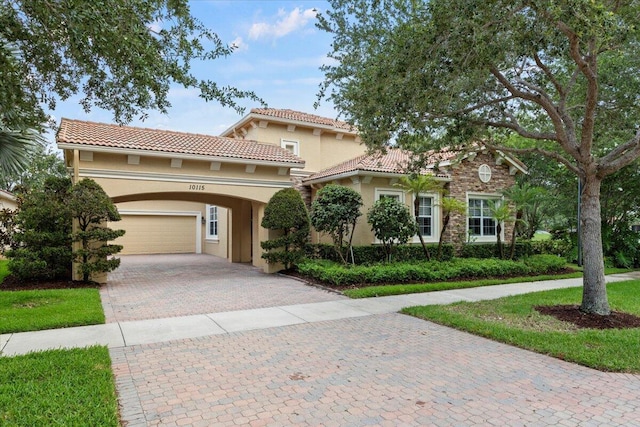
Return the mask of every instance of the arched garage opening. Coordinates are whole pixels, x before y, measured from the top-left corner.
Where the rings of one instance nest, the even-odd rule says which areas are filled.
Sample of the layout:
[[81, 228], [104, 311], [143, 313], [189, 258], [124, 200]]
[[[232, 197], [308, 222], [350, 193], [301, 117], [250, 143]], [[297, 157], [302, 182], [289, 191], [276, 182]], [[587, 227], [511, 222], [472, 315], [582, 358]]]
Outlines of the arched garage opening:
[[112, 224], [113, 228], [125, 229], [127, 234], [115, 242], [124, 246], [123, 254], [192, 253], [205, 253], [225, 258], [232, 262], [251, 262], [255, 265], [261, 265], [259, 239], [260, 231], [257, 227], [261, 221], [260, 214], [264, 209], [265, 203], [258, 201], [199, 191], [198, 193], [176, 192], [131, 194], [112, 198], [122, 216], [122, 221]]

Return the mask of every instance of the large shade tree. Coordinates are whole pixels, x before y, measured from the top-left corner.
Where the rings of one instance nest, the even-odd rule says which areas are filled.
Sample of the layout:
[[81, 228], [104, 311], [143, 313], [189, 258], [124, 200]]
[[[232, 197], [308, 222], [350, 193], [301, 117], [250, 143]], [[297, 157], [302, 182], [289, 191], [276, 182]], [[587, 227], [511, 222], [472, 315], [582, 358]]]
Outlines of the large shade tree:
[[[126, 123], [150, 110], [166, 112], [170, 106], [167, 95], [172, 84], [199, 90], [202, 98], [240, 109], [239, 98], [258, 100], [253, 93], [219, 85], [213, 80], [197, 78], [190, 68], [195, 61], [209, 61], [230, 54], [233, 49], [191, 15], [188, 0], [60, 0], [0, 0], [0, 68], [3, 74], [0, 89], [0, 152], [7, 147], [21, 147], [14, 138], [28, 136], [28, 132], [41, 131], [49, 119], [45, 109], [54, 109], [57, 102], [81, 93], [80, 103], [87, 112], [94, 106], [110, 110], [118, 123]], [[0, 165], [4, 167], [4, 155]]]
[[[600, 205], [601, 183], [605, 178], [631, 163], [640, 156], [640, 107], [640, 3], [597, 0], [510, 0], [486, 1], [464, 0], [397, 1], [330, 0], [332, 8], [322, 17], [319, 26], [335, 36], [330, 56], [336, 63], [325, 67], [326, 78], [322, 94], [331, 98], [348, 121], [356, 124], [366, 143], [376, 148], [392, 140], [413, 149], [455, 146], [480, 140], [489, 148], [518, 153], [538, 153], [567, 168], [582, 181], [581, 227], [584, 262], [584, 282], [581, 308], [584, 312], [610, 315], [604, 276]], [[528, 140], [528, 146], [517, 149], [500, 145], [509, 133], [517, 133]]]

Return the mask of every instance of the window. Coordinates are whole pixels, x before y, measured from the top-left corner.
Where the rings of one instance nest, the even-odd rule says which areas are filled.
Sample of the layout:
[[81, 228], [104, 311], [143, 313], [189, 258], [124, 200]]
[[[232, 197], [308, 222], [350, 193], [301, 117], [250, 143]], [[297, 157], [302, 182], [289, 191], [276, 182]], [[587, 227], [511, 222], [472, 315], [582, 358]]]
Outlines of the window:
[[418, 198], [419, 202], [418, 217], [418, 225], [421, 236], [425, 237], [429, 237], [433, 234], [432, 230], [433, 218], [433, 197], [419, 196]]
[[392, 198], [399, 202], [404, 203], [404, 194], [402, 190], [381, 189], [375, 188], [375, 201], [386, 198]]
[[207, 218], [206, 222], [207, 226], [206, 237], [208, 239], [218, 239], [218, 210], [217, 206], [207, 205]]
[[291, 152], [291, 153], [295, 155], [299, 155], [299, 143], [298, 141], [286, 140], [282, 139], [281, 142], [281, 147]]
[[489, 206], [490, 199], [470, 198], [468, 201], [468, 231], [471, 236], [482, 237], [496, 236], [496, 221], [492, 218]]

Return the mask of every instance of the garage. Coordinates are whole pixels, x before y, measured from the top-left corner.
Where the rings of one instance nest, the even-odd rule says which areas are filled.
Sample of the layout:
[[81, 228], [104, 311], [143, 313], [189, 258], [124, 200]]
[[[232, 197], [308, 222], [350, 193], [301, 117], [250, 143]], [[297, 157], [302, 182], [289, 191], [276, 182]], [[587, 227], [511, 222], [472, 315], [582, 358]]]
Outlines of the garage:
[[110, 224], [110, 228], [126, 230], [125, 235], [117, 239], [114, 243], [124, 245], [121, 254], [159, 254], [182, 253], [201, 253], [198, 236], [199, 232], [199, 213], [163, 214], [127, 213], [121, 212], [122, 221]]

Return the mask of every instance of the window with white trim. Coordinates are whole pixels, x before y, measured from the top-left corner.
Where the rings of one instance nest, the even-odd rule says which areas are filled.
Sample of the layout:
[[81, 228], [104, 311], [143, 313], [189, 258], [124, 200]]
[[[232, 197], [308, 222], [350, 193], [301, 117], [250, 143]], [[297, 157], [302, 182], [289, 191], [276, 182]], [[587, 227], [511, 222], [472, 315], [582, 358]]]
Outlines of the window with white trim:
[[496, 237], [496, 222], [492, 217], [490, 209], [490, 203], [492, 199], [473, 197], [468, 198], [468, 232], [471, 237]]
[[385, 198], [392, 198], [399, 202], [404, 203], [404, 194], [402, 190], [381, 189], [375, 188], [375, 201]]
[[434, 202], [433, 197], [426, 196], [420, 195], [418, 198], [419, 202], [417, 222], [418, 222], [418, 228], [421, 236], [426, 237], [431, 237], [433, 234], [433, 210]]
[[207, 205], [206, 226], [207, 224], [206, 235], [206, 239], [218, 239], [218, 207], [214, 205]]
[[281, 147], [289, 151], [293, 154], [295, 155], [299, 155], [299, 142], [297, 141], [281, 139]]

